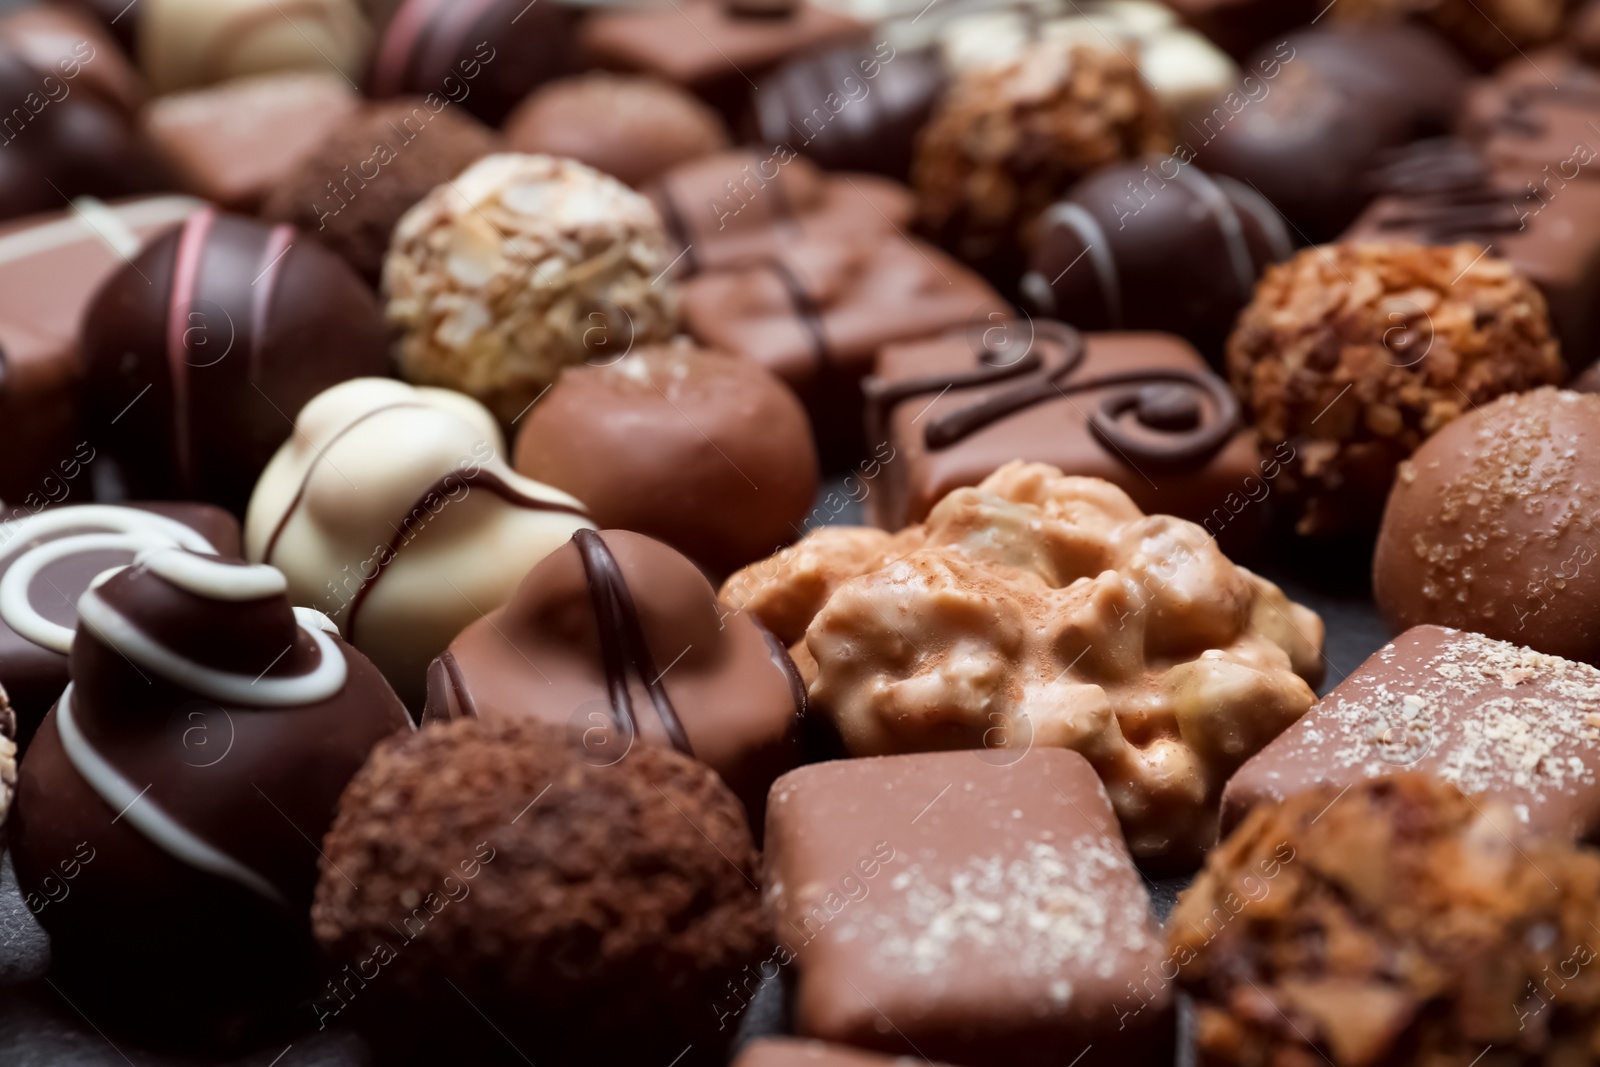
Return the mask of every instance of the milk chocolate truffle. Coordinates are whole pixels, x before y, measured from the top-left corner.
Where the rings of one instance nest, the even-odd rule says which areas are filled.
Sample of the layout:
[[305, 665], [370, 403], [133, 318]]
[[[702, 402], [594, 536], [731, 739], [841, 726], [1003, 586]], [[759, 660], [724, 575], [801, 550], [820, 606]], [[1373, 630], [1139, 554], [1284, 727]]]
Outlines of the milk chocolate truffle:
[[500, 147], [499, 138], [470, 115], [438, 98], [403, 97], [370, 105], [342, 120], [305, 158], [286, 171], [261, 208], [263, 219], [289, 223], [342, 257], [374, 287], [378, 286], [393, 230], [403, 214], [435, 188]]
[[142, 0], [119, 20], [137, 19], [137, 56], [147, 80], [158, 95], [250, 75], [289, 70], [332, 70], [352, 83], [359, 79], [372, 32], [356, 0], [305, 0], [288, 6], [273, 0]]
[[1268, 451], [1286, 443], [1293, 451], [1281, 484], [1296, 514], [1298, 531], [1306, 535], [1365, 534], [1375, 528], [1397, 465], [1431, 435], [1470, 408], [1502, 394], [1560, 381], [1565, 375], [1541, 294], [1508, 263], [1473, 243], [1431, 248], [1403, 242], [1348, 242], [1306, 250], [1268, 271], [1227, 344], [1230, 379]]
[[511, 151], [574, 159], [638, 188], [680, 163], [726, 149], [730, 142], [722, 117], [684, 90], [654, 78], [595, 73], [546, 84], [523, 101], [506, 121], [505, 134]]
[[668, 339], [677, 328], [677, 294], [672, 279], [663, 276], [673, 262], [661, 220], [651, 203], [615, 179], [569, 159], [507, 153], [486, 157], [424, 197], [397, 224], [383, 274], [389, 323], [402, 334], [396, 351], [403, 376], [417, 384], [449, 386], [481, 400], [507, 425], [521, 415], [567, 364], [614, 357], [638, 344]]
[[94, 440], [121, 466], [132, 498], [199, 499], [242, 513], [255, 479], [293, 428], [293, 413], [323, 389], [349, 378], [390, 373], [383, 321], [372, 293], [340, 259], [292, 229], [205, 209], [149, 245], [108, 279], [85, 312], [82, 335], [86, 405]]
[[556, 728], [525, 721], [451, 723], [380, 746], [341, 799], [312, 913], [317, 939], [342, 970], [313, 1003], [322, 1022], [355, 1020], [381, 1051], [408, 1062], [540, 1063], [721, 1063], [734, 1028], [720, 1028], [713, 1004], [737, 975], [769, 957], [772, 943], [756, 885], [758, 861], [739, 803], [709, 768], [663, 747], [645, 747], [617, 766], [595, 766]]
[[[333, 817], [339, 794], [377, 741], [409, 726], [403, 707], [372, 664], [340, 640], [325, 616], [290, 606], [283, 576], [274, 569], [167, 546], [140, 551], [133, 564], [97, 581], [77, 602], [84, 624], [71, 640], [71, 683], [43, 724], [22, 765], [10, 848], [23, 898], [47, 901], [34, 914], [50, 934], [54, 975], [85, 991], [93, 1008], [148, 1021], [259, 1007], [308, 991], [313, 949], [308, 921], [321, 838]], [[58, 559], [71, 540], [45, 543], [13, 566], [7, 578]], [[69, 894], [49, 893], [67, 862], [77, 867]], [[33, 615], [31, 628], [63, 630], [44, 616]]]
[[1465, 415], [1432, 439], [1401, 469], [1385, 512], [1373, 564], [1374, 592], [1385, 619], [1397, 629], [1427, 623], [1471, 630], [1558, 656], [1600, 665], [1600, 573], [1593, 542], [1600, 485], [1590, 446], [1600, 433], [1600, 396], [1542, 389], [1501, 399]]
[[349, 641], [372, 658], [411, 707], [420, 706], [427, 664], [469, 623], [505, 603], [530, 567], [588, 523], [579, 500], [515, 473], [503, 459], [504, 441], [492, 416], [482, 406], [454, 391], [416, 388], [383, 379], [359, 379], [325, 391], [301, 409], [291, 437], [268, 464], [252, 495], [244, 529], [247, 556], [285, 571], [292, 600], [328, 613]]
[[1230, 772], [1306, 712], [1321, 674], [1322, 621], [1272, 584], [1230, 563], [1202, 528], [1170, 516], [1145, 516], [1122, 491], [1099, 479], [1066, 477], [1047, 465], [1011, 463], [974, 487], [955, 490], [922, 523], [892, 535], [876, 529], [828, 527], [729, 578], [720, 595], [730, 606], [753, 614], [794, 647], [813, 711], [836, 725], [852, 757], [966, 747], [992, 762], [1017, 762], [1032, 748], [1071, 748], [1086, 756], [1104, 780], [1133, 854], [1149, 867], [1189, 870], [1215, 840], [1217, 801]]
[[1175, 980], [1195, 997], [1199, 1062], [1214, 1065], [1309, 1064], [1551, 1064], [1586, 1061], [1600, 1036], [1600, 969], [1591, 966], [1600, 914], [1600, 856], [1563, 841], [1528, 836], [1502, 804], [1462, 796], [1453, 786], [1414, 773], [1354, 785], [1345, 793], [1319, 788], [1254, 813], [1209, 859], [1206, 869], [1181, 899], [1169, 922], [1169, 953], [1161, 975]]
[[1029, 46], [1015, 61], [1001, 68], [973, 70], [955, 79], [919, 140], [912, 180], [919, 197], [919, 224], [964, 259], [1009, 277], [1021, 272], [1014, 262], [1018, 231], [1038, 218], [1065, 186], [1101, 165], [1169, 149], [1172, 141], [1159, 102], [1140, 78], [1137, 67], [1121, 54], [1064, 42], [1041, 41]]
[[520, 473], [581, 498], [599, 527], [633, 530], [664, 541], [720, 576], [786, 545], [815, 500], [818, 477], [816, 451], [804, 409], [780, 380], [753, 362], [683, 344], [640, 349], [612, 364], [569, 367], [548, 394], [524, 417], [516, 442], [515, 466]]

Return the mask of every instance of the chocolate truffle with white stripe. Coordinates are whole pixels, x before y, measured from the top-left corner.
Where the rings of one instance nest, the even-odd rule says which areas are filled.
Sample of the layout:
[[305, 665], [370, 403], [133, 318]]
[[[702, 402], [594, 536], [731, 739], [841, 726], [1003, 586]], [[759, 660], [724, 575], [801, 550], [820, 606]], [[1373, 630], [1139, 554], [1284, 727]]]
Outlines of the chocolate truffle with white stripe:
[[[410, 727], [404, 709], [371, 662], [340, 640], [325, 615], [289, 606], [286, 581], [277, 569], [160, 546], [98, 580], [77, 602], [83, 625], [71, 642], [71, 682], [41, 728], [22, 766], [11, 848], [22, 893], [51, 937], [55, 974], [86, 992], [98, 1009], [132, 1013], [233, 1011], [296, 991], [310, 958], [308, 914], [317, 874], [319, 841], [332, 820], [339, 794], [379, 739]], [[50, 892], [48, 882], [65, 862], [77, 863], [69, 894]], [[35, 556], [58, 554], [58, 540], [32, 550]], [[66, 630], [41, 616], [31, 628]]]
[[183, 226], [152, 242], [105, 283], [85, 313], [82, 340], [88, 425], [95, 428], [95, 442], [121, 465], [130, 496], [148, 499], [199, 499], [243, 512], [253, 482], [291, 430], [294, 413], [321, 390], [350, 378], [391, 372], [385, 330], [374, 295], [340, 258], [286, 225], [273, 226], [207, 209], [190, 216]]

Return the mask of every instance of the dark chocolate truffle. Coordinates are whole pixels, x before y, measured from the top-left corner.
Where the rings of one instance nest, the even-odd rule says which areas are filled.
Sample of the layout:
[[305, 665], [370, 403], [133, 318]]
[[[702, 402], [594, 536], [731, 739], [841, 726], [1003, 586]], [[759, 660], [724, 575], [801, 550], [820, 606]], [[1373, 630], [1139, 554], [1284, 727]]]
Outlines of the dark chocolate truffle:
[[1526, 1065], [1588, 1062], [1600, 1034], [1600, 968], [1592, 967], [1600, 909], [1600, 856], [1562, 841], [1529, 836], [1508, 806], [1462, 796], [1454, 786], [1417, 774], [1403, 774], [1338, 790], [1327, 788], [1301, 793], [1280, 807], [1259, 808], [1216, 852], [1173, 912], [1162, 978], [1175, 980], [1195, 997], [1199, 1062], [1224, 1067], [1322, 1063], [1349, 1065], [1487, 1064]]
[[752, 616], [727, 608], [692, 563], [663, 544], [632, 532], [583, 530], [530, 571], [507, 606], [466, 627], [429, 669], [425, 721], [535, 719], [567, 727], [591, 763], [611, 764], [627, 758], [636, 747], [673, 747], [712, 766], [746, 806], [759, 833], [771, 781], [801, 761], [800, 726], [806, 703], [801, 679], [782, 646]]
[[190, 217], [183, 226], [150, 244], [106, 282], [85, 314], [82, 339], [88, 415], [98, 443], [121, 465], [131, 496], [150, 499], [200, 499], [242, 514], [256, 477], [289, 434], [299, 408], [323, 389], [353, 377], [386, 375], [391, 369], [383, 320], [374, 295], [342, 260], [292, 229], [205, 210]]
[[371, 43], [371, 28], [356, 0], [139, 0], [112, 17], [112, 28], [137, 19], [134, 31], [140, 65], [156, 94], [164, 94], [254, 75], [291, 70], [333, 71], [354, 84]]
[[645, 747], [619, 766], [596, 766], [568, 744], [563, 730], [531, 722], [453, 722], [380, 746], [346, 791], [324, 848], [327, 857], [312, 914], [318, 940], [343, 969], [313, 1004], [321, 1020], [354, 1018], [381, 1048], [419, 1062], [715, 1064], [735, 1030], [719, 1028], [715, 1005], [731, 980], [769, 955], [770, 934], [756, 885], [758, 861], [739, 803], [709, 768], [665, 748]]
[[1560, 381], [1565, 376], [1541, 294], [1514, 266], [1472, 243], [1433, 248], [1402, 242], [1376, 243], [1346, 242], [1307, 250], [1268, 271], [1228, 343], [1228, 365], [1233, 385], [1267, 452], [1290, 446], [1282, 485], [1298, 519], [1298, 530], [1307, 535], [1370, 534], [1397, 466], [1427, 438], [1468, 409], [1503, 394]]
[[1374, 590], [1382, 615], [1397, 629], [1428, 623], [1470, 630], [1567, 658], [1600, 665], [1600, 564], [1594, 544], [1600, 502], [1600, 396], [1542, 389], [1501, 399], [1469, 413], [1425, 443], [1401, 469], [1384, 514], [1373, 566]]
[[[148, 549], [78, 599], [82, 626], [70, 646], [71, 683], [46, 719], [22, 764], [11, 847], [21, 892], [51, 937], [54, 975], [86, 995], [85, 1011], [194, 1025], [213, 1010], [243, 1011], [308, 991], [313, 950], [308, 922], [321, 836], [331, 822], [339, 794], [379, 739], [410, 727], [404, 709], [373, 665], [341, 640], [323, 615], [289, 606], [283, 575], [272, 568], [166, 547]], [[79, 867], [67, 896], [51, 889], [64, 862]], [[33, 562], [46, 562], [60, 541], [32, 550]]]
[[264, 219], [294, 224], [300, 231], [342, 256], [364, 278], [376, 288], [395, 225], [407, 210], [431, 191], [501, 146], [498, 137], [470, 115], [442, 100], [407, 97], [373, 104], [343, 122], [268, 195], [260, 213]]
[[1418, 18], [1437, 29], [1477, 63], [1486, 67], [1520, 56], [1526, 59], [1525, 51], [1554, 39], [1561, 31], [1572, 0], [1346, 0], [1331, 11], [1332, 21], [1375, 24]]
[[720, 115], [679, 87], [654, 78], [595, 73], [546, 84], [521, 103], [506, 121], [505, 134], [511, 151], [566, 157], [578, 160], [637, 188], [679, 164], [728, 148], [729, 137]]
[[570, 366], [550, 392], [525, 415], [516, 446], [517, 471], [580, 498], [599, 527], [633, 530], [663, 540], [720, 576], [787, 545], [815, 499], [818, 477], [816, 453], [805, 412], [791, 391], [757, 363], [683, 344], [641, 349], [611, 364]]

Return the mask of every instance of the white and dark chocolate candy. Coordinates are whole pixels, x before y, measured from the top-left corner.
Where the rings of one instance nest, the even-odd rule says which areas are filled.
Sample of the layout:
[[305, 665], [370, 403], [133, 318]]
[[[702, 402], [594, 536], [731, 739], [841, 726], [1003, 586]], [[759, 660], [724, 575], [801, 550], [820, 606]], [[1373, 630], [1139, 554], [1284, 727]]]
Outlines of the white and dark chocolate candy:
[[668, 546], [636, 532], [582, 530], [533, 569], [506, 606], [467, 627], [429, 668], [425, 721], [533, 717], [567, 728], [589, 762], [615, 763], [636, 745], [667, 745], [711, 765], [741, 800], [759, 836], [770, 783], [803, 760], [801, 728], [806, 702], [804, 683], [784, 647], [753, 616], [725, 606], [695, 564]]
[[[140, 1001], [192, 995], [200, 1010], [246, 996], [277, 997], [298, 988], [310, 950], [308, 912], [318, 870], [317, 843], [330, 824], [341, 790], [379, 740], [410, 725], [404, 708], [371, 662], [342, 641], [325, 615], [289, 605], [285, 576], [273, 568], [162, 544], [139, 552], [132, 563], [99, 576], [77, 601], [81, 625], [70, 644], [71, 682], [39, 730], [22, 768], [11, 849], [24, 898], [50, 902], [34, 911], [51, 936], [56, 972], [75, 985]], [[41, 568], [73, 547], [68, 539], [43, 543], [13, 565], [8, 576]], [[24, 604], [11, 623], [43, 637], [64, 637], [66, 629]], [[46, 883], [62, 862], [81, 864], [69, 895], [49, 899]]]
[[324, 392], [301, 410], [293, 435], [268, 465], [252, 496], [245, 526], [247, 557], [282, 569], [294, 603], [315, 608], [332, 617], [350, 642], [373, 659], [405, 700], [420, 707], [427, 666], [466, 625], [505, 603], [529, 569], [590, 522], [577, 498], [514, 472], [505, 459], [501, 430], [488, 410], [464, 394], [381, 379], [357, 379]]

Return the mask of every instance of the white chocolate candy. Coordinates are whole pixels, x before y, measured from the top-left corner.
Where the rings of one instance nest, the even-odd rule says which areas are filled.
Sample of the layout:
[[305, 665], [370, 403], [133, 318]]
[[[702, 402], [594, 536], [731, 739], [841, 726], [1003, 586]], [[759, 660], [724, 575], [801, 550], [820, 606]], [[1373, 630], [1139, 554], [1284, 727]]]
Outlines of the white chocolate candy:
[[139, 63], [157, 95], [204, 86], [228, 79], [285, 70], [335, 70], [353, 83], [362, 77], [371, 29], [356, 0], [142, 0], [124, 15], [139, 18]]

